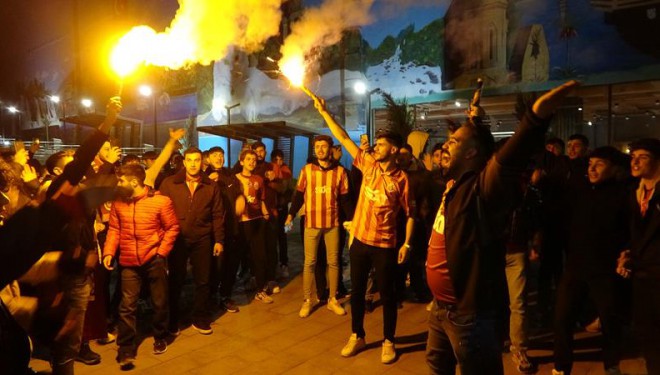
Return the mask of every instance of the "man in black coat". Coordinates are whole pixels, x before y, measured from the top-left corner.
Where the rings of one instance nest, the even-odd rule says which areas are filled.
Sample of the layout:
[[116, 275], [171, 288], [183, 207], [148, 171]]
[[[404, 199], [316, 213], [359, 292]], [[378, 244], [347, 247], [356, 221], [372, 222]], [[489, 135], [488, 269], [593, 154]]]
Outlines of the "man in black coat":
[[638, 186], [630, 196], [630, 205], [632, 209], [630, 250], [622, 253], [618, 261], [617, 273], [625, 277], [633, 276], [633, 319], [637, 337], [641, 345], [647, 368], [649, 374], [660, 374], [660, 293], [660, 237], [660, 140], [656, 138], [648, 138], [634, 142], [630, 145], [631, 157], [631, 172], [633, 177], [640, 179]]
[[202, 153], [199, 149], [192, 147], [184, 152], [184, 169], [176, 174], [165, 179], [160, 187], [160, 191], [172, 200], [179, 223], [181, 231], [173, 249], [169, 256], [170, 296], [170, 318], [169, 329], [171, 334], [178, 335], [179, 313], [178, 303], [185, 280], [188, 260], [191, 262], [195, 288], [192, 317], [194, 327], [199, 333], [207, 335], [213, 332], [210, 326], [211, 315], [208, 309], [212, 256], [222, 256], [224, 248], [224, 221], [225, 211], [218, 184], [211, 180], [201, 171]]
[[621, 302], [621, 281], [615, 273], [617, 255], [627, 246], [629, 239], [629, 207], [626, 198], [627, 189], [625, 183], [617, 178], [624, 173], [627, 161], [623, 154], [611, 146], [596, 148], [589, 158], [588, 176], [589, 184], [578, 188], [569, 196], [567, 217], [568, 221], [566, 268], [562, 277], [557, 291], [554, 328], [555, 332], [555, 373], [569, 375], [572, 369], [573, 355], [573, 332], [578, 313], [587, 295], [594, 303], [601, 323], [603, 336], [603, 357], [604, 367], [607, 374], [620, 374], [619, 367], [622, 319]]

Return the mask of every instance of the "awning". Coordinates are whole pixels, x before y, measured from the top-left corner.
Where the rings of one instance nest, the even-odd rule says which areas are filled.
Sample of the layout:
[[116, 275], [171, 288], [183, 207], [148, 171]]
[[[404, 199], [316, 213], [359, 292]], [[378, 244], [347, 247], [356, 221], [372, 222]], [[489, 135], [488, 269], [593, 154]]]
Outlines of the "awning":
[[[68, 116], [59, 120], [67, 123], [92, 127], [98, 127], [102, 123], [105, 118], [105, 114], [93, 113], [85, 114], [72, 116]], [[117, 122], [116, 124], [124, 123], [140, 125], [144, 121], [122, 116], [118, 116]]]
[[293, 125], [284, 121], [273, 121], [275, 122], [245, 123], [231, 124], [197, 127], [198, 131], [236, 140], [257, 140], [262, 138], [277, 139], [281, 137], [288, 137], [301, 136], [314, 137], [317, 133], [308, 128]]

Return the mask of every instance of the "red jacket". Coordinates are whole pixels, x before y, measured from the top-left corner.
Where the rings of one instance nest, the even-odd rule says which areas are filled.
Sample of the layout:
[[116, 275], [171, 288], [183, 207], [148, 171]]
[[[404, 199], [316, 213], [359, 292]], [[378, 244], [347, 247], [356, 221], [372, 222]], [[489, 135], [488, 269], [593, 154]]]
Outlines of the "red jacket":
[[109, 255], [115, 257], [119, 247], [119, 265], [126, 267], [142, 266], [157, 255], [166, 257], [172, 249], [180, 229], [172, 202], [169, 198], [147, 188], [144, 194], [133, 198], [129, 201], [117, 201], [113, 202], [110, 215], [109, 228], [104, 248], [103, 257]]

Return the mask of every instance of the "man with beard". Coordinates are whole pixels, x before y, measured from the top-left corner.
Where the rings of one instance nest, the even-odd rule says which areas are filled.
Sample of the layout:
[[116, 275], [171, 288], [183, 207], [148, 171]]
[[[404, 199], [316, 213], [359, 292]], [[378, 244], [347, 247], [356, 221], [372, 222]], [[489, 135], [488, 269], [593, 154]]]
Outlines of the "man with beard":
[[146, 174], [143, 167], [139, 165], [123, 165], [117, 173], [119, 180], [118, 185], [130, 194], [126, 199], [113, 202], [110, 214], [109, 227], [103, 253], [103, 266], [111, 271], [114, 258], [118, 258], [118, 262], [121, 267], [121, 304], [119, 310], [119, 322], [117, 343], [119, 347], [117, 361], [122, 368], [131, 367], [137, 353], [137, 334], [136, 327], [137, 303], [140, 293], [142, 282], [148, 282], [152, 304], [154, 308], [153, 325], [154, 341], [153, 354], [163, 354], [167, 349], [166, 337], [169, 312], [167, 298], [167, 270], [166, 259], [172, 249], [179, 231], [179, 225], [171, 200], [144, 185]]
[[[352, 234], [354, 238], [350, 251], [352, 292], [351, 301], [352, 334], [341, 352], [342, 356], [347, 357], [354, 355], [366, 347], [364, 326], [365, 296], [369, 271], [373, 264], [383, 307], [383, 322], [384, 340], [382, 345], [381, 362], [387, 364], [393, 363], [397, 359], [394, 343], [397, 315], [397, 304], [394, 285], [397, 263], [403, 263], [407, 260], [414, 223], [410, 210], [408, 176], [397, 167], [395, 159], [403, 143], [401, 137], [391, 132], [383, 132], [377, 135], [375, 144], [371, 153], [362, 150], [348, 135], [327, 110], [323, 100], [312, 95], [315, 106], [328, 125], [332, 133], [354, 159], [354, 166], [361, 170], [363, 176], [360, 192], [352, 222]], [[405, 241], [400, 241], [401, 233], [397, 233], [397, 216], [402, 209], [407, 215]], [[397, 243], [403, 243], [400, 249], [396, 248]]]
[[427, 344], [427, 361], [433, 374], [454, 374], [457, 363], [463, 375], [503, 374], [501, 335], [499, 331], [503, 319], [500, 312], [505, 310], [506, 294], [504, 229], [515, 199], [520, 179], [529, 159], [535, 151], [542, 149], [544, 135], [548, 127], [550, 118], [562, 100], [577, 83], [572, 81], [551, 91], [538, 99], [524, 117], [517, 132], [493, 158], [494, 140], [490, 130], [478, 121], [480, 108], [473, 105], [470, 121], [456, 130], [443, 146], [442, 166], [449, 180], [434, 222], [428, 249], [427, 266], [427, 280], [434, 297], [434, 302], [429, 320], [429, 334]]
[[308, 317], [312, 309], [319, 301], [316, 297], [313, 288], [319, 244], [322, 239], [325, 243], [328, 274], [328, 282], [330, 291], [327, 308], [338, 315], [346, 315], [345, 311], [336, 298], [339, 280], [339, 252], [340, 236], [339, 229], [340, 205], [346, 214], [349, 195], [348, 177], [344, 168], [331, 158], [332, 140], [329, 136], [322, 135], [316, 137], [314, 141], [314, 148], [317, 159], [306, 165], [301, 171], [294, 199], [284, 226], [290, 225], [294, 217], [304, 203], [305, 209], [304, 256], [303, 279], [303, 287], [304, 301], [299, 313], [300, 318]]

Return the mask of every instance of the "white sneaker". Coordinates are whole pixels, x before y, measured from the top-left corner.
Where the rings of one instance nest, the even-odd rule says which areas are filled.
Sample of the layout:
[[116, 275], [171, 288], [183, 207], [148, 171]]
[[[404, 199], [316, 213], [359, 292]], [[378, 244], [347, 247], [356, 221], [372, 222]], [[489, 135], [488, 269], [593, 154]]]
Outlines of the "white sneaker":
[[384, 364], [390, 364], [394, 362], [396, 358], [396, 353], [394, 345], [392, 342], [387, 339], [383, 341], [382, 347], [381, 362]]
[[353, 356], [366, 347], [366, 343], [364, 338], [357, 338], [357, 334], [353, 333], [350, 337], [347, 343], [340, 352], [343, 357], [348, 357]]
[[334, 312], [336, 314], [342, 316], [342, 315], [346, 315], [346, 311], [345, 310], [335, 297], [333, 297], [328, 300], [327, 307], [327, 309]]
[[301, 318], [305, 318], [309, 316], [313, 307], [315, 307], [319, 302], [319, 300], [315, 299], [314, 300], [306, 299], [303, 303], [303, 304], [300, 310], [299, 315]]
[[258, 300], [266, 304], [270, 304], [274, 302], [274, 301], [265, 291], [261, 291], [255, 295], [255, 300]]

